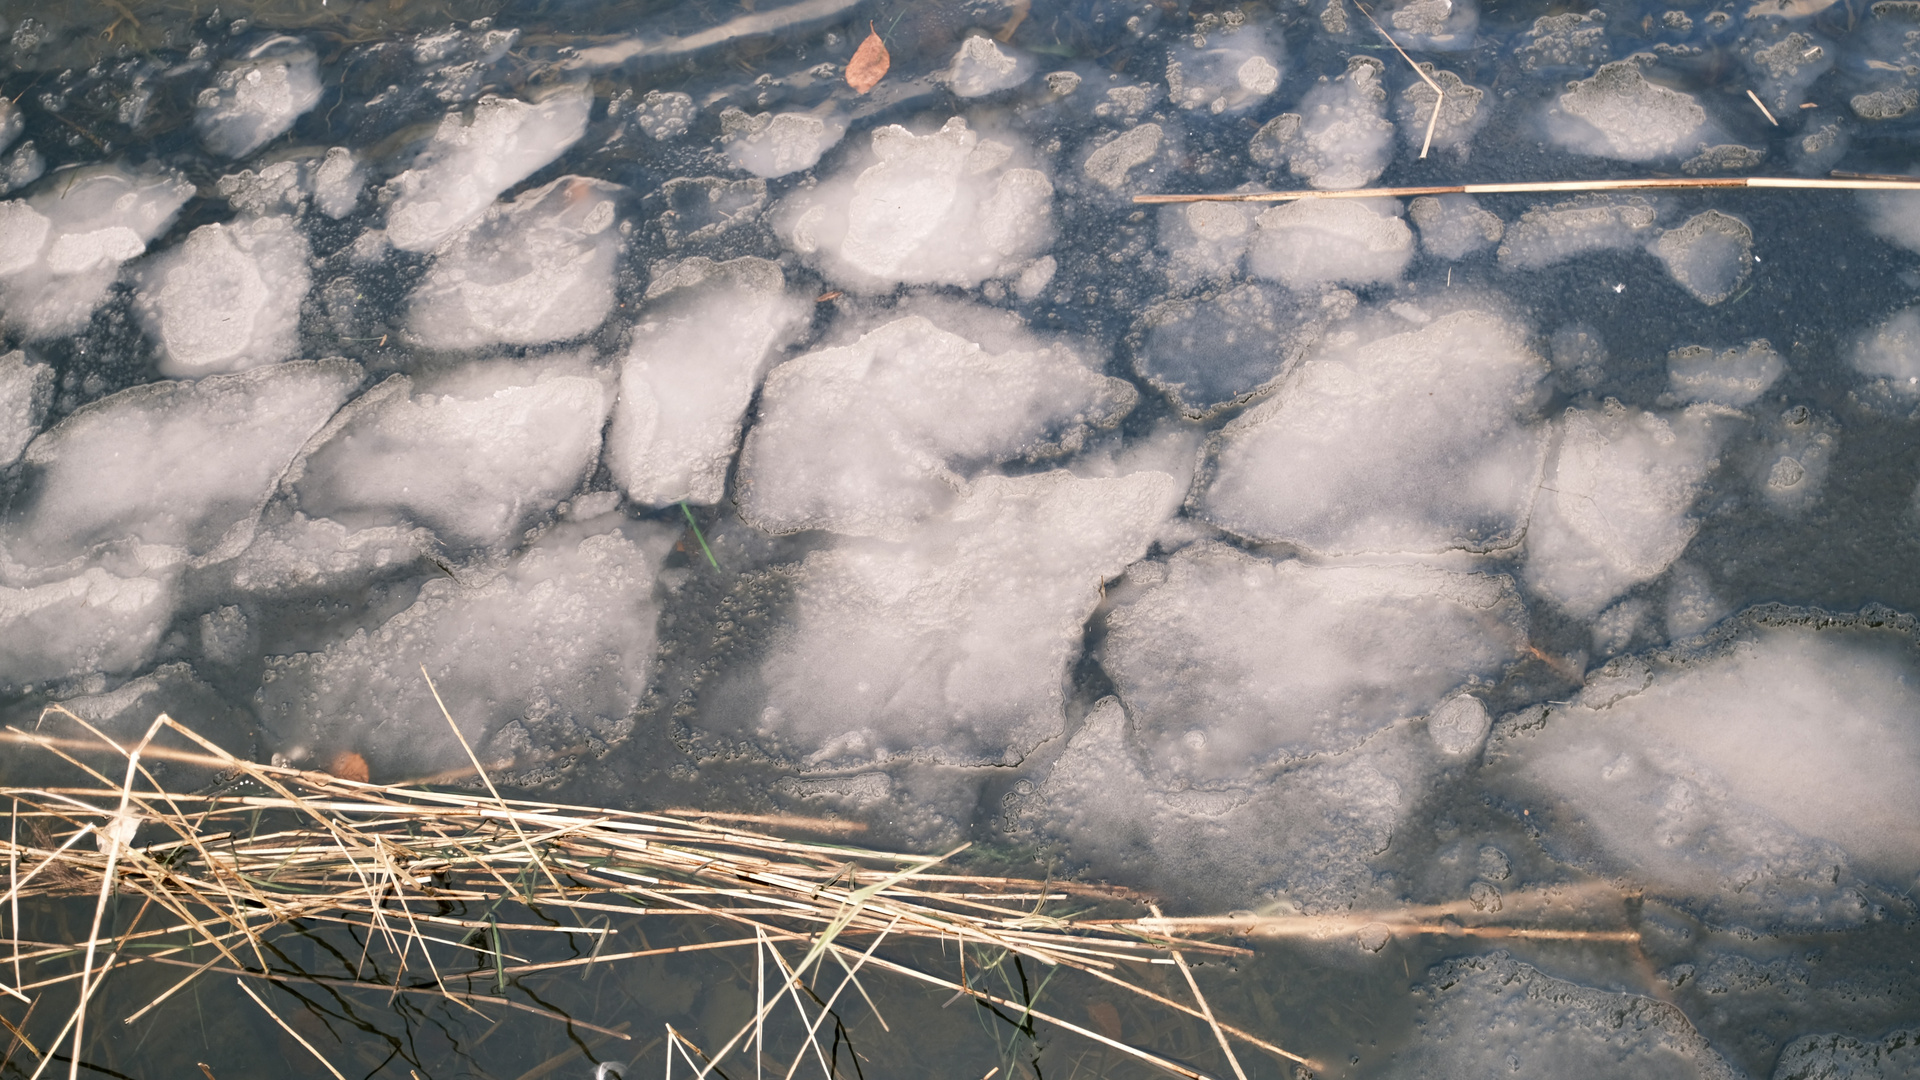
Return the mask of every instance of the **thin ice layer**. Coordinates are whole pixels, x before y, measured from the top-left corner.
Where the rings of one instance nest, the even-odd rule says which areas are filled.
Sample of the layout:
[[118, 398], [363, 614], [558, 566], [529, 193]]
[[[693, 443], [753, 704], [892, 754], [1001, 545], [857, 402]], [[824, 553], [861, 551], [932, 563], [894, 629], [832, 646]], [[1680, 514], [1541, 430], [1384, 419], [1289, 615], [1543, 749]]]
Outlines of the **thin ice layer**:
[[1895, 313], [1862, 336], [1851, 351], [1849, 358], [1854, 369], [1869, 379], [1867, 389], [1871, 399], [1907, 403], [1920, 398], [1920, 306]]
[[140, 271], [136, 310], [159, 355], [159, 370], [166, 375], [185, 377], [240, 370], [287, 359], [298, 352], [300, 306], [310, 287], [308, 243], [289, 218], [276, 216], [245, 219], [197, 227], [182, 244], [162, 253]]
[[1277, 165], [1284, 161], [1291, 172], [1315, 188], [1340, 189], [1363, 187], [1383, 172], [1392, 159], [1394, 126], [1385, 116], [1387, 94], [1382, 81], [1386, 65], [1373, 57], [1357, 56], [1349, 60], [1347, 71], [1330, 81], [1324, 79], [1305, 94], [1299, 114], [1281, 114], [1263, 126], [1250, 143], [1250, 154], [1262, 164]]
[[1127, 734], [1128, 716], [1116, 698], [1106, 698], [1086, 717], [1018, 817], [1032, 820], [1046, 837], [1065, 840], [1070, 857], [1097, 877], [1146, 887], [1172, 903], [1212, 910], [1249, 907], [1278, 901], [1310, 915], [1345, 911], [1376, 888], [1373, 860], [1390, 849], [1396, 830], [1424, 793], [1437, 761], [1426, 738], [1408, 727], [1388, 732], [1347, 754], [1311, 759], [1243, 785], [1199, 787], [1154, 777], [1142, 768], [1139, 751]]
[[494, 205], [445, 245], [412, 298], [407, 325], [425, 346], [441, 349], [472, 349], [502, 344], [536, 345], [574, 339], [590, 332], [603, 321], [614, 304], [614, 264], [622, 243], [615, 225], [618, 186], [582, 177], [567, 176], [525, 193], [510, 203]]
[[1202, 419], [1229, 405], [1242, 403], [1265, 391], [1320, 338], [1330, 324], [1351, 314], [1358, 300], [1346, 290], [1331, 290], [1314, 296], [1250, 282], [1199, 298], [1169, 300], [1144, 311], [1132, 334], [1135, 371], [1168, 397], [1173, 406], [1190, 418]]
[[726, 155], [737, 166], [760, 177], [771, 178], [812, 168], [824, 153], [838, 143], [846, 131], [845, 121], [837, 115], [815, 115], [810, 113], [748, 114], [737, 108], [729, 108], [720, 115]]
[[357, 387], [363, 375], [356, 364], [337, 360], [293, 362], [190, 382], [163, 381], [133, 387], [84, 406], [32, 442], [22, 458], [28, 474], [27, 495], [13, 504], [1, 532], [12, 559], [39, 566], [63, 563], [100, 544], [125, 541], [161, 549], [170, 558], [208, 559], [237, 553], [251, 535], [254, 518], [295, 455]]
[[1653, 205], [1640, 196], [1615, 197], [1594, 195], [1528, 209], [1507, 231], [1497, 254], [1503, 270], [1536, 270], [1589, 252], [1637, 247], [1651, 240], [1657, 215]]
[[1200, 514], [1223, 527], [1254, 539], [1286, 542], [1326, 554], [1373, 552], [1435, 553], [1452, 549], [1487, 550], [1514, 545], [1525, 522], [1546, 449], [1545, 429], [1535, 421], [1547, 365], [1527, 345], [1523, 328], [1488, 312], [1469, 309], [1442, 316], [1417, 329], [1325, 344], [1285, 378], [1273, 397], [1227, 425], [1209, 449], [1215, 467], [1210, 484], [1196, 499]]
[[1320, 567], [1293, 560], [1276, 563], [1209, 541], [1180, 551], [1161, 569], [1142, 563], [1127, 580], [1145, 586], [1109, 614], [1109, 634], [1101, 659], [1132, 719], [1135, 735], [1157, 773], [1202, 782], [1244, 778], [1263, 766], [1305, 756], [1345, 752], [1386, 726], [1427, 714], [1460, 685], [1492, 677], [1519, 656], [1525, 642], [1525, 616], [1517, 591], [1508, 578], [1406, 566]]
[[1716, 350], [1706, 346], [1688, 345], [1671, 350], [1668, 357], [1669, 382], [1675, 394], [1688, 402], [1710, 402], [1734, 408], [1744, 407], [1758, 400], [1786, 371], [1785, 362], [1766, 339], [1754, 339], [1742, 347]]
[[741, 458], [739, 504], [743, 519], [772, 533], [821, 528], [852, 535], [896, 536], [953, 502], [967, 475], [992, 464], [1075, 449], [1093, 427], [1110, 425], [1131, 408], [1138, 394], [1124, 381], [1103, 376], [1066, 347], [982, 326], [993, 350], [917, 314], [886, 323], [849, 345], [822, 349], [782, 364], [769, 375]]
[[1248, 266], [1252, 275], [1278, 281], [1292, 288], [1306, 290], [1330, 284], [1359, 285], [1397, 280], [1413, 257], [1413, 235], [1400, 216], [1402, 205], [1394, 199], [1306, 199], [1282, 204], [1264, 212], [1255, 220], [1260, 230], [1252, 242]]
[[760, 735], [810, 762], [870, 761], [906, 755], [951, 764], [1012, 764], [1062, 730], [1065, 673], [1081, 647], [1084, 622], [1100, 603], [1102, 584], [1141, 556], [1179, 499], [1179, 481], [1160, 471], [1091, 480], [1055, 471], [1015, 478], [988, 477], [975, 481], [950, 510], [897, 541], [850, 539], [808, 555], [797, 571], [795, 614], [760, 670], [768, 701], [759, 721]]
[[147, 242], [164, 231], [196, 189], [179, 174], [168, 171], [136, 171], [113, 165], [77, 168], [29, 199], [0, 203], [0, 310], [29, 341], [73, 333], [85, 325], [117, 279], [121, 263], [145, 252]]
[[512, 546], [519, 533], [581, 486], [598, 460], [602, 425], [612, 397], [596, 373], [569, 357], [520, 363], [497, 361], [469, 365], [441, 379], [421, 382], [396, 374], [360, 397], [332, 423], [290, 483], [301, 510], [358, 528], [407, 524], [424, 525], [449, 544], [472, 547]]
[[711, 506], [723, 497], [727, 470], [738, 446], [744, 413], [778, 346], [792, 336], [809, 311], [804, 299], [788, 294], [780, 266], [767, 260], [747, 257], [719, 263], [701, 257], [683, 261], [653, 281], [621, 370], [619, 393], [608, 438], [606, 461], [614, 479], [638, 504], [661, 505], [682, 501]]
[[31, 361], [23, 351], [15, 350], [0, 356], [0, 469], [11, 465], [39, 432], [51, 404], [54, 376], [52, 366]]
[[945, 75], [945, 80], [955, 95], [965, 98], [981, 97], [1017, 86], [1031, 77], [1035, 69], [1034, 61], [1028, 54], [1010, 49], [985, 36], [973, 35], [965, 39], [955, 54]]
[[1920, 867], [1920, 841], [1910, 824], [1920, 817], [1920, 735], [1910, 720], [1920, 708], [1911, 643], [1803, 625], [1754, 627], [1714, 654], [1617, 661], [1613, 677], [1594, 680], [1572, 705], [1554, 707], [1539, 723], [1515, 725], [1498, 746], [1504, 785], [1532, 800], [1551, 850], [1669, 897], [1692, 903], [1716, 920], [1804, 925], [1855, 921], [1867, 913], [1853, 886], [1858, 877], [1907, 882]]
[[249, 50], [239, 62], [222, 69], [198, 97], [195, 127], [207, 149], [215, 155], [231, 158], [247, 156], [291, 128], [297, 119], [317, 104], [322, 93], [316, 53], [295, 38], [275, 37]]
[[896, 124], [877, 129], [872, 136], [870, 157], [861, 158], [815, 188], [804, 189], [789, 197], [779, 211], [780, 230], [794, 249], [838, 283], [867, 291], [888, 292], [899, 284], [943, 284], [970, 287], [986, 279], [1013, 274], [1052, 243], [1052, 185], [1043, 172], [1012, 166], [1015, 149], [1006, 143], [982, 139], [957, 116], [933, 133], [919, 136]]
[[1262, 29], [1250, 25], [1196, 35], [1171, 48], [1166, 72], [1170, 101], [1181, 108], [1218, 114], [1242, 111], [1258, 104], [1276, 90], [1282, 77], [1281, 52]]
[[427, 252], [484, 212], [498, 194], [550, 163], [584, 134], [593, 96], [582, 87], [568, 87], [534, 104], [490, 95], [480, 99], [469, 116], [457, 111], [448, 114], [410, 169], [392, 180], [394, 199], [387, 213], [387, 238], [397, 249]]
[[1419, 1032], [1385, 1075], [1410, 1078], [1469, 1076], [1579, 1077], [1583, 1080], [1736, 1080], [1740, 1076], [1711, 1047], [1677, 1006], [1644, 996], [1594, 989], [1551, 977], [1501, 951], [1449, 960], [1429, 970], [1426, 982], [1418, 988]]
[[1689, 513], [1739, 415], [1719, 406], [1697, 405], [1668, 416], [1629, 408], [1610, 399], [1599, 409], [1569, 409], [1559, 424], [1559, 444], [1537, 498], [1528, 532], [1524, 576], [1529, 588], [1552, 599], [1575, 618], [1595, 614], [1628, 588], [1658, 576], [1685, 550], [1700, 525]]
[[121, 577], [94, 566], [71, 578], [28, 588], [0, 588], [0, 687], [15, 693], [32, 684], [98, 673], [116, 674], [131, 671], [148, 661], [172, 617], [173, 592], [166, 584], [149, 577]]
[[1548, 132], [1556, 142], [1578, 153], [1636, 162], [1675, 157], [1710, 142], [1705, 111], [1694, 97], [1648, 81], [1639, 58], [1630, 58], [1602, 65], [1592, 77], [1572, 83], [1548, 115]]
[[363, 630], [318, 652], [270, 658], [255, 704], [283, 751], [306, 750], [323, 761], [341, 749], [362, 753], [377, 775], [413, 775], [465, 764], [466, 757], [421, 674], [423, 665], [460, 730], [491, 770], [532, 769], [535, 755], [590, 751], [623, 737], [652, 670], [658, 612], [652, 580], [673, 539], [666, 528], [626, 523], [616, 516], [557, 528], [494, 577], [478, 582], [436, 578], [423, 585], [417, 601], [372, 631]]

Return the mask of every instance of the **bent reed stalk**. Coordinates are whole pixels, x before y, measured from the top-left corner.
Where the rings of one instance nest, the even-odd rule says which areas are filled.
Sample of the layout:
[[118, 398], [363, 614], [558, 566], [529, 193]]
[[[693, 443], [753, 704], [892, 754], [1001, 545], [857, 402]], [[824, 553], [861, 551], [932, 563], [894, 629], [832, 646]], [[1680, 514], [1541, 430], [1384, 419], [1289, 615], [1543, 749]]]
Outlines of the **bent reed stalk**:
[[[1235, 1073], [1243, 1074], [1229, 1040], [1310, 1070], [1319, 1065], [1233, 1023], [1207, 1004], [1182, 955], [1246, 956], [1250, 950], [1209, 937], [1442, 935], [1620, 941], [1638, 938], [1634, 931], [1497, 926], [1464, 903], [1323, 918], [1239, 915], [1212, 919], [1092, 917], [1144, 906], [1138, 893], [1071, 882], [937, 871], [965, 847], [932, 858], [747, 830], [692, 811], [631, 811], [500, 797], [476, 760], [483, 791], [365, 782], [238, 758], [163, 714], [134, 746], [125, 746], [57, 705], [44, 714], [81, 727], [86, 739], [7, 729], [0, 742], [57, 757], [85, 780], [73, 786], [0, 788], [13, 807], [6, 908], [22, 900], [97, 897], [88, 941], [25, 940], [17, 913], [6, 941], [15, 982], [0, 993], [37, 1009], [45, 995], [74, 983], [79, 1003], [51, 1043], [27, 1041], [26, 1023], [0, 1019], [39, 1061], [36, 1078], [58, 1059], [78, 1071], [89, 1003], [113, 973], [138, 966], [185, 968], [180, 978], [126, 1017], [130, 1025], [204, 975], [371, 990], [473, 1010], [482, 1003], [545, 1016], [608, 1038], [631, 1039], [624, 1031], [553, 1012], [534, 992], [517, 1001], [508, 988], [636, 958], [697, 951], [753, 949], [758, 959], [760, 1012], [716, 1052], [686, 1058], [700, 1076], [719, 1071], [731, 1051], [760, 1044], [767, 1015], [785, 998], [799, 1011], [822, 1071], [833, 1074], [814, 1039], [840, 992], [823, 1002], [807, 984], [835, 966], [872, 1008], [858, 972], [885, 973], [970, 997], [1029, 1035], [1038, 1020], [1190, 1080], [1203, 1080], [1195, 1067], [1036, 1007], [1033, 994], [989, 991], [985, 974], [1009, 959], [1087, 978], [1206, 1025]], [[366, 947], [350, 978], [294, 970], [269, 935], [304, 923], [352, 927]], [[728, 931], [729, 936], [670, 947], [614, 948], [615, 920], [641, 917]], [[931, 971], [878, 951], [885, 941], [955, 942], [956, 972]], [[537, 962], [507, 952], [502, 933], [566, 935], [583, 955]], [[149, 766], [157, 760], [212, 771], [219, 779], [198, 791], [169, 791]], [[750, 818], [800, 835], [848, 831], [846, 822], [764, 815]], [[1157, 993], [1141, 981], [1162, 965], [1183, 974], [1192, 1002]], [[114, 895], [141, 903], [131, 924], [109, 931], [100, 918]], [[667, 1048], [686, 1056], [691, 1040], [675, 1030]], [[472, 978], [498, 991], [478, 994], [451, 984]], [[188, 740], [188, 748], [155, 744], [168, 731]], [[779, 945], [806, 950], [793, 963]], [[249, 991], [282, 1028], [287, 1022]]]
[[1872, 191], [1920, 191], [1920, 178], [1872, 174], [1837, 174], [1831, 178], [1773, 177], [1719, 177], [1697, 178], [1662, 177], [1604, 180], [1483, 183], [1322, 190], [1308, 189], [1271, 192], [1245, 192], [1135, 195], [1132, 202], [1143, 205], [1206, 202], [1250, 202], [1255, 203], [1334, 199], [1400, 198], [1435, 195], [1560, 194], [1656, 190], [1713, 190], [1736, 189]]

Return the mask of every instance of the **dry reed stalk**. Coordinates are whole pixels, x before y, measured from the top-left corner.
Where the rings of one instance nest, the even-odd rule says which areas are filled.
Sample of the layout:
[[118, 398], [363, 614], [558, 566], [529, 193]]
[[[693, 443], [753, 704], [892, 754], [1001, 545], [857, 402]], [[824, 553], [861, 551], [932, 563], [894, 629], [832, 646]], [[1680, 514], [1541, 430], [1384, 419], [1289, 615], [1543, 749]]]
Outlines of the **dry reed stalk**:
[[1776, 189], [1787, 190], [1920, 191], [1920, 177], [1902, 177], [1873, 174], [1848, 174], [1830, 178], [1758, 177], [1682, 178], [1664, 177], [1600, 180], [1459, 184], [1329, 190], [1312, 189], [1270, 192], [1135, 195], [1135, 204], [1174, 204], [1200, 202], [1282, 202], [1315, 199], [1398, 198], [1432, 195], [1554, 194], [1652, 190]]
[[[1234, 1039], [1288, 1063], [1317, 1068], [1310, 1060], [1218, 1018], [1200, 992], [1182, 953], [1243, 956], [1249, 951], [1208, 936], [1330, 936], [1384, 925], [1391, 933], [1633, 940], [1632, 931], [1497, 925], [1457, 904], [1345, 917], [1104, 918], [1048, 914], [1044, 905], [1069, 899], [1107, 908], [1140, 900], [1134, 893], [1075, 883], [935, 871], [954, 853], [934, 858], [770, 835], [708, 820], [737, 816], [629, 811], [504, 798], [468, 748], [485, 793], [373, 783], [238, 759], [163, 714], [134, 747], [124, 747], [57, 707], [96, 741], [7, 731], [0, 740], [40, 749], [86, 777], [75, 785], [0, 789], [15, 805], [8, 842], [9, 900], [88, 896], [96, 902], [87, 942], [25, 941], [16, 916], [12, 938], [17, 964], [78, 960], [77, 970], [10, 988], [35, 1006], [50, 987], [77, 983], [79, 1004], [52, 1043], [27, 1043], [44, 1071], [69, 1033], [79, 1061], [89, 1002], [112, 971], [143, 965], [186, 969], [184, 975], [126, 1019], [139, 1019], [205, 974], [442, 998], [464, 1010], [500, 1005], [624, 1041], [632, 1036], [505, 996], [509, 981], [650, 956], [752, 947], [758, 972], [755, 1019], [710, 1058], [676, 1031], [667, 1040], [703, 1076], [741, 1046], [762, 1059], [766, 1016], [791, 1004], [811, 1046], [785, 1072], [790, 1080], [807, 1057], [832, 1074], [819, 1043], [828, 1018], [849, 987], [874, 1008], [860, 975], [888, 972], [1013, 1012], [1023, 1030], [1040, 1020], [1191, 1080], [1204, 1075], [1153, 1051], [1119, 1041], [1021, 1001], [986, 991], [979, 980], [1009, 957], [1080, 973], [1207, 1024], [1236, 1076], [1245, 1076], [1230, 1044]], [[320, 975], [269, 962], [273, 931], [302, 922], [342, 925], [363, 937], [363, 955], [348, 977]], [[614, 915], [735, 929], [735, 936], [663, 947], [609, 950]], [[877, 952], [884, 941], [955, 941], [960, 947], [958, 977], [926, 971]], [[592, 952], [565, 960], [528, 961], [504, 948], [502, 932], [569, 936]], [[141, 760], [191, 763], [231, 778], [202, 792], [169, 791]], [[1199, 1008], [1156, 994], [1137, 979], [1157, 964], [1179, 967]], [[106, 932], [107, 899], [117, 892], [144, 898], [138, 917], [112, 936]], [[1563, 889], [1550, 903], [1516, 893], [1509, 906], [1553, 917], [1570, 898]], [[125, 760], [119, 783], [80, 759], [98, 753]], [[836, 963], [843, 975], [825, 1000], [805, 986]], [[502, 993], [481, 995], [450, 986], [453, 977], [496, 981]], [[189, 740], [191, 751], [155, 742], [163, 733]], [[788, 941], [805, 947], [797, 964], [779, 951]], [[481, 917], [443, 906], [456, 903], [486, 905]], [[210, 960], [188, 954], [201, 945], [214, 949]], [[579, 926], [551, 921], [559, 907]]]

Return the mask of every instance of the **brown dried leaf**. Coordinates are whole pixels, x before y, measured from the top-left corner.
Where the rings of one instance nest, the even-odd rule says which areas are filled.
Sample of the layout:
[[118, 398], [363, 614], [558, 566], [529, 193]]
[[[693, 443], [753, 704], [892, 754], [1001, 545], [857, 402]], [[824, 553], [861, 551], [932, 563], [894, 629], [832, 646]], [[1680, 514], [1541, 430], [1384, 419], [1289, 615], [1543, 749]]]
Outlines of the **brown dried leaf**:
[[352, 751], [341, 751], [333, 756], [325, 771], [339, 778], [364, 783], [369, 782], [370, 776], [368, 764], [362, 755]]
[[884, 77], [890, 67], [890, 55], [870, 22], [870, 34], [861, 44], [847, 65], [845, 75], [847, 83], [859, 93], [865, 95]]

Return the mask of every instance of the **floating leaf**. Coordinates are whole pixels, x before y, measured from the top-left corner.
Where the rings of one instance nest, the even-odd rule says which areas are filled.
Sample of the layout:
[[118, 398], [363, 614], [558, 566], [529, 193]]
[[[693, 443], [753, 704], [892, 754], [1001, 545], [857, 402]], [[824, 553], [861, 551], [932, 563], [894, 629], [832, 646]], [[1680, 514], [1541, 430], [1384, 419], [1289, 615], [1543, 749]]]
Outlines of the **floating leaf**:
[[365, 783], [370, 779], [369, 767], [363, 756], [353, 751], [341, 751], [333, 756], [325, 771], [338, 778]]
[[846, 67], [845, 77], [848, 84], [860, 94], [867, 94], [884, 76], [890, 67], [890, 56], [877, 32], [870, 22], [870, 34], [861, 44]]

